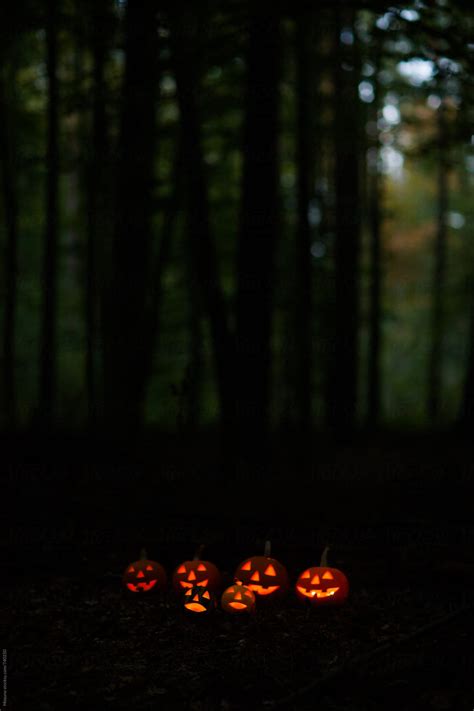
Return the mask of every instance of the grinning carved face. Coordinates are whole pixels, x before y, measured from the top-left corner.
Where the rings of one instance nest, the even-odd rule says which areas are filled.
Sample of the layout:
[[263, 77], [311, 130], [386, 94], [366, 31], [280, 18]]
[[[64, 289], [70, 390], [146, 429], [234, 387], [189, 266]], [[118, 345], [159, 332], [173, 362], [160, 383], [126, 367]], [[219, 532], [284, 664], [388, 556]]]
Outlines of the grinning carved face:
[[210, 613], [216, 606], [214, 595], [210, 590], [196, 586], [187, 590], [184, 596], [184, 606], [185, 610], [194, 613]]
[[251, 613], [255, 611], [256, 599], [254, 593], [246, 586], [239, 584], [228, 587], [223, 594], [221, 600], [221, 605], [222, 609], [230, 613], [236, 614], [243, 613]]
[[271, 596], [276, 597], [286, 592], [288, 585], [288, 576], [285, 567], [275, 559], [264, 556], [255, 556], [242, 562], [238, 567], [235, 574], [235, 580], [246, 586], [257, 595], [262, 597]]
[[163, 589], [166, 585], [166, 574], [162, 566], [158, 563], [151, 560], [145, 559], [134, 562], [126, 569], [123, 577], [123, 581], [126, 588], [132, 592], [137, 593], [149, 592], [153, 589]]
[[348, 592], [348, 582], [346, 577], [341, 571], [334, 568], [322, 567], [311, 567], [300, 574], [296, 584], [296, 590], [297, 594], [300, 599], [308, 599], [316, 605], [327, 604], [338, 604], [342, 602], [347, 598]]
[[201, 560], [193, 560], [191, 561], [186, 561], [179, 566], [175, 571], [173, 575], [173, 585], [176, 591], [181, 592], [196, 586], [217, 590], [220, 586], [221, 576], [216, 566], [212, 562]]

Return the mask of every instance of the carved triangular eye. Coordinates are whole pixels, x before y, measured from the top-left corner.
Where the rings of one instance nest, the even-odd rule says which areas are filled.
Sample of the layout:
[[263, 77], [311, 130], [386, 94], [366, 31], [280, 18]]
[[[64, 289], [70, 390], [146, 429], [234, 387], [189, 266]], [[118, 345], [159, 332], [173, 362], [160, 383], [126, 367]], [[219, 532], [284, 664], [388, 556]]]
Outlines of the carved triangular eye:
[[135, 568], [132, 566], [130, 566], [130, 568], [128, 570], [129, 573], [134, 572], [135, 572]]
[[209, 591], [205, 591], [203, 594], [203, 597], [207, 599], [210, 599], [210, 595]]
[[311, 581], [311, 584], [315, 585], [319, 585], [320, 584], [320, 580], [319, 575], [316, 574], [315, 577], [314, 575]]
[[245, 597], [253, 598], [252, 597], [252, 593], [248, 590], [244, 592]]
[[201, 571], [206, 571], [206, 567], [201, 562], [198, 566], [197, 570], [203, 572]]
[[188, 576], [188, 580], [196, 580], [196, 576], [193, 570], [191, 570]]
[[177, 572], [178, 574], [182, 574], [186, 572], [186, 569], [184, 564], [183, 564], [178, 568]]
[[308, 569], [301, 575], [301, 579], [305, 579], [310, 578], [310, 576], [311, 574], [309, 569]]
[[242, 565], [241, 570], [246, 571], [252, 570], [251, 569], [251, 562], [250, 560], [248, 561]]
[[152, 571], [153, 569], [154, 568], [150, 565], [147, 565], [146, 568], [147, 571]]
[[327, 571], [322, 575], [322, 579], [327, 580], [333, 580], [334, 578], [331, 572], [329, 571]]
[[271, 564], [269, 564], [266, 569], [265, 572], [266, 575], [271, 576], [276, 576], [276, 572], [274, 566]]

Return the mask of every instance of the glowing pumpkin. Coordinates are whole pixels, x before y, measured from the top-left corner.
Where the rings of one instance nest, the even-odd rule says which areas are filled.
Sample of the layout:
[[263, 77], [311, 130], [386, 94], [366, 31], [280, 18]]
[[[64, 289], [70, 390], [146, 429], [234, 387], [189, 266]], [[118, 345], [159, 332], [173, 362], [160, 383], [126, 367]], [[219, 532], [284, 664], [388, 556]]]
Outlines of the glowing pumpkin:
[[248, 587], [241, 584], [236, 584], [227, 588], [224, 592], [221, 599], [221, 606], [224, 611], [234, 614], [249, 613], [255, 612], [256, 599], [254, 594]]
[[342, 603], [346, 600], [349, 590], [349, 586], [347, 578], [340, 570], [328, 567], [327, 562], [327, 553], [330, 548], [326, 548], [323, 553], [319, 566], [309, 568], [302, 572], [298, 578], [296, 585], [296, 592], [298, 597], [303, 600], [308, 600], [314, 605], [320, 606], [325, 605], [337, 605]]
[[207, 614], [212, 612], [216, 606], [216, 601], [213, 593], [208, 589], [204, 588], [201, 586], [196, 586], [186, 590], [183, 600], [184, 608], [185, 611], [193, 614]]
[[199, 559], [202, 546], [196, 554], [193, 560], [185, 561], [176, 569], [173, 575], [173, 586], [177, 592], [182, 592], [195, 586], [204, 587], [214, 591], [220, 588], [221, 582], [221, 576], [219, 571], [215, 565], [208, 561]]
[[162, 590], [166, 587], [167, 579], [166, 573], [163, 567], [155, 561], [147, 559], [146, 550], [142, 550], [140, 559], [128, 566], [125, 571], [123, 577], [123, 583], [128, 590], [135, 593], [144, 593], [153, 590]]
[[274, 599], [285, 594], [288, 588], [288, 575], [286, 569], [280, 562], [270, 556], [271, 549], [269, 540], [265, 545], [264, 556], [256, 556], [246, 559], [238, 566], [234, 577], [236, 582], [239, 582], [248, 587], [257, 597]]

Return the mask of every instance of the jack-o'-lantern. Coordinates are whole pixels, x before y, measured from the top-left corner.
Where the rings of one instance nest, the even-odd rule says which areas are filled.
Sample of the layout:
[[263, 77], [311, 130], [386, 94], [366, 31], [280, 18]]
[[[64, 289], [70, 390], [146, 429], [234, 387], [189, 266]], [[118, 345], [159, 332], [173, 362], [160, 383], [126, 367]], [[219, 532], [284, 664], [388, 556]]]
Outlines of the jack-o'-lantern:
[[185, 561], [176, 569], [173, 575], [173, 586], [177, 592], [181, 593], [185, 590], [197, 586], [215, 590], [219, 589], [221, 582], [221, 576], [219, 571], [215, 565], [208, 561], [200, 559], [200, 554], [202, 550], [202, 545], [198, 550], [193, 560]]
[[123, 576], [123, 583], [128, 590], [135, 593], [144, 593], [153, 590], [161, 590], [166, 587], [167, 579], [166, 573], [163, 567], [155, 561], [147, 559], [146, 550], [142, 549], [140, 559], [127, 566]]
[[204, 614], [212, 612], [216, 606], [216, 601], [213, 592], [208, 589], [201, 586], [196, 586], [186, 590], [183, 600], [184, 608], [185, 612], [195, 614]]
[[249, 613], [255, 612], [256, 599], [254, 594], [248, 587], [241, 584], [236, 584], [227, 588], [224, 592], [221, 599], [221, 606], [224, 611], [234, 614]]
[[310, 601], [314, 606], [333, 605], [338, 605], [344, 602], [348, 596], [349, 586], [346, 576], [339, 569], [327, 567], [327, 555], [329, 548], [325, 548], [319, 566], [312, 567], [307, 569], [299, 575], [296, 585], [296, 593], [300, 599]]
[[265, 545], [264, 555], [251, 557], [245, 560], [238, 566], [234, 577], [236, 582], [239, 582], [246, 586], [259, 598], [269, 598], [274, 599], [285, 594], [288, 588], [288, 575], [286, 569], [280, 562], [275, 559], [270, 557], [271, 548], [269, 540]]

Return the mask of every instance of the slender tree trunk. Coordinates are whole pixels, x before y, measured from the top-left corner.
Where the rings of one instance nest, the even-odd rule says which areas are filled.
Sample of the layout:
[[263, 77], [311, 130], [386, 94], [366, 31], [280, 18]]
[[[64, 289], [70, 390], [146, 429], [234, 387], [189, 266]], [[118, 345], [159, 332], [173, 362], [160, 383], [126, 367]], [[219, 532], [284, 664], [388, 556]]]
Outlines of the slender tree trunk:
[[251, 9], [247, 61], [247, 81], [243, 143], [243, 173], [240, 230], [238, 247], [236, 320], [237, 328], [237, 417], [242, 446], [260, 448], [268, 429], [271, 355], [271, 328], [273, 297], [274, 265], [278, 218], [278, 161], [277, 154], [280, 42], [279, 16], [275, 6], [263, 1]]
[[145, 371], [148, 380], [152, 375], [154, 355], [159, 347], [159, 341], [161, 333], [161, 326], [163, 291], [163, 282], [164, 274], [169, 262], [172, 241], [176, 228], [178, 213], [182, 199], [184, 170], [183, 141], [178, 137], [173, 169], [171, 179], [172, 191], [164, 212], [161, 238], [158, 249], [152, 264], [148, 322], [147, 332], [144, 336], [146, 344], [145, 350], [146, 360]]
[[5, 424], [8, 429], [15, 429], [17, 408], [16, 397], [15, 372], [15, 354], [17, 287], [18, 255], [18, 206], [14, 149], [15, 143], [12, 128], [12, 118], [7, 102], [8, 70], [7, 66], [0, 66], [0, 156], [3, 202], [6, 232], [5, 263], [5, 306], [3, 336], [3, 400], [2, 407], [5, 420]]
[[471, 284], [471, 292], [470, 297], [471, 305], [469, 317], [469, 329], [468, 350], [467, 367], [458, 422], [460, 429], [464, 430], [471, 436], [474, 424], [474, 289]]
[[171, 12], [173, 50], [185, 165], [187, 216], [190, 254], [195, 267], [203, 308], [209, 318], [216, 375], [221, 421], [224, 431], [228, 432], [233, 419], [233, 400], [232, 339], [228, 325], [224, 298], [219, 281], [217, 258], [209, 221], [209, 211], [207, 186], [201, 142], [201, 132], [197, 97], [199, 89], [199, 53], [197, 45], [198, 29], [194, 7], [189, 3], [183, 3], [179, 15]]
[[[380, 146], [378, 130], [374, 129], [374, 136], [371, 146], [373, 153], [373, 163], [369, 166], [368, 191], [370, 240], [369, 293], [369, 336], [368, 359], [368, 386], [367, 423], [370, 428], [374, 428], [379, 424], [380, 412], [380, 368], [381, 346], [381, 295], [382, 289], [381, 258], [382, 254], [381, 235], [381, 219], [382, 177], [380, 171]], [[379, 112], [379, 87], [376, 73], [374, 80], [374, 98], [371, 120], [376, 126]], [[375, 60], [376, 72], [379, 68], [378, 52]]]
[[156, 5], [155, 0], [145, 0], [140, 3], [128, 3], [126, 13], [126, 61], [122, 102], [121, 132], [119, 141], [117, 201], [115, 211], [116, 217], [112, 253], [113, 271], [107, 305], [106, 339], [104, 344], [106, 419], [115, 432], [126, 431], [131, 434], [138, 432], [143, 424], [143, 411], [146, 383], [146, 356], [142, 341], [147, 329], [147, 306], [149, 295], [149, 267], [151, 251], [151, 224], [153, 209], [152, 189], [155, 140], [155, 100], [157, 84], [157, 42]]
[[335, 43], [336, 47], [334, 77], [335, 206], [335, 291], [333, 356], [329, 368], [328, 424], [337, 432], [344, 435], [350, 434], [356, 426], [358, 364], [359, 290], [360, 216], [359, 144], [359, 127], [357, 81], [358, 75], [356, 41], [355, 34], [352, 44], [342, 44], [341, 32], [349, 27], [354, 32], [354, 11], [338, 5], [335, 9]]
[[86, 338], [85, 376], [87, 400], [88, 424], [92, 428], [96, 425], [103, 399], [100, 386], [98, 359], [101, 350], [100, 335], [100, 322], [104, 316], [105, 301], [104, 297], [108, 280], [107, 276], [105, 252], [111, 236], [110, 223], [111, 216], [110, 203], [110, 148], [108, 124], [105, 73], [109, 43], [111, 17], [108, 2], [98, 4], [91, 2], [89, 6], [89, 14], [91, 25], [91, 41], [93, 60], [92, 117], [91, 151], [87, 166], [87, 185], [88, 213], [85, 260], [85, 285], [84, 314]]
[[444, 296], [446, 285], [447, 219], [448, 201], [448, 165], [445, 111], [445, 105], [443, 100], [438, 110], [438, 211], [434, 258], [434, 267], [432, 287], [431, 343], [428, 372], [428, 416], [431, 422], [435, 423], [439, 420], [442, 385], [442, 353], [444, 322]]
[[310, 24], [312, 16], [310, 13], [300, 13], [297, 18], [296, 31], [297, 89], [297, 212], [296, 257], [295, 271], [297, 276], [294, 317], [297, 355], [296, 388], [296, 396], [299, 428], [303, 431], [307, 431], [311, 424], [311, 402], [312, 398], [311, 375], [312, 352], [311, 345], [311, 240], [311, 233], [308, 216], [311, 189], [310, 185], [312, 146], [310, 138], [311, 120], [309, 49]]
[[58, 242], [58, 182], [59, 178], [58, 141], [59, 122], [58, 115], [57, 43], [57, 29], [58, 20], [56, 0], [48, 0], [46, 35], [47, 53], [48, 100], [47, 111], [47, 141], [46, 162], [47, 172], [46, 195], [46, 215], [44, 241], [43, 272], [43, 295], [41, 337], [39, 402], [42, 426], [49, 428], [54, 424], [57, 383], [57, 286]]

